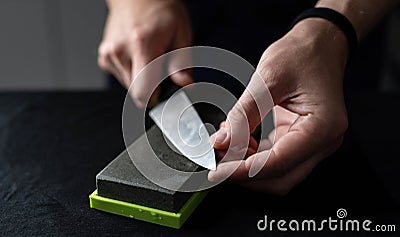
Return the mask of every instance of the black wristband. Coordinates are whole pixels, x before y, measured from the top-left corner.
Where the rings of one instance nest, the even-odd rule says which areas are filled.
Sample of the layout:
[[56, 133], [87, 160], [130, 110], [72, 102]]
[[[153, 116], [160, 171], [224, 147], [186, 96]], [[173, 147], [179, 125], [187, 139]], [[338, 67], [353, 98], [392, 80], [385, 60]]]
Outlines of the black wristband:
[[349, 59], [354, 53], [357, 48], [358, 43], [357, 36], [356, 32], [352, 24], [345, 16], [338, 12], [329, 8], [312, 8], [303, 12], [295, 18], [291, 25], [289, 29], [291, 29], [300, 21], [307, 18], [314, 18], [314, 17], [326, 19], [336, 25], [345, 35], [348, 41], [349, 51]]

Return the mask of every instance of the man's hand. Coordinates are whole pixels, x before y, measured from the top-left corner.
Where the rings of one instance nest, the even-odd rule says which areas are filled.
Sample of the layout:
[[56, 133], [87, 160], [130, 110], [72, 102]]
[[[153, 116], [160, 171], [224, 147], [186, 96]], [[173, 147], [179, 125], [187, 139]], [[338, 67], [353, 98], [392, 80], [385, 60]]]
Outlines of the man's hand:
[[[186, 10], [181, 1], [169, 0], [108, 0], [107, 4], [109, 8], [109, 12], [102, 41], [99, 47], [98, 54], [98, 63], [101, 68], [113, 74], [120, 82], [124, 86], [128, 89], [135, 78], [142, 69], [150, 62], [167, 51], [189, 46], [191, 43], [191, 31], [188, 16]], [[136, 105], [142, 108], [144, 107], [152, 92], [152, 90], [159, 82], [157, 75], [143, 75], [140, 80], [136, 81], [130, 91]], [[192, 82], [192, 77], [188, 71], [180, 71], [171, 75], [171, 79], [178, 85], [183, 86]], [[167, 67], [169, 72], [174, 73], [185, 58], [170, 58]], [[157, 72], [153, 71], [151, 73], [161, 74], [161, 71]]]
[[[250, 188], [282, 195], [287, 193], [290, 189], [303, 180], [322, 159], [336, 150], [341, 144], [343, 135], [347, 127], [347, 115], [344, 100], [342, 85], [342, 80], [347, 59], [348, 49], [347, 41], [344, 34], [333, 24], [323, 19], [312, 18], [301, 21], [289, 33], [269, 47], [264, 53], [257, 67], [256, 72], [261, 78], [253, 77], [246, 90], [237, 103], [229, 113], [227, 119], [213, 136], [214, 146], [222, 154], [231, 151], [242, 151], [247, 148], [245, 160], [227, 157], [229, 161], [218, 164], [216, 171], [209, 171], [209, 181], [217, 181], [232, 174], [229, 178]], [[258, 146], [250, 135], [271, 107], [275, 105], [275, 129], [270, 135], [268, 140], [262, 140]], [[265, 85], [267, 86], [273, 99], [273, 103], [267, 104], [265, 96]], [[247, 129], [245, 136], [243, 127]], [[262, 107], [257, 110], [257, 105]], [[259, 83], [265, 83], [264, 87]]]

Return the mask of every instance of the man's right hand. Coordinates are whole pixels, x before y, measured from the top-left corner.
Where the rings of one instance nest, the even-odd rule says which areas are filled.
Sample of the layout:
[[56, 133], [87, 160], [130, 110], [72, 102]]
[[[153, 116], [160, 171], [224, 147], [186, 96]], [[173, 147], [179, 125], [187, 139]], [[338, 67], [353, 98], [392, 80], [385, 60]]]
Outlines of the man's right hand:
[[[190, 46], [192, 38], [188, 15], [184, 5], [181, 1], [171, 0], [108, 0], [107, 3], [109, 10], [102, 41], [99, 47], [98, 54], [98, 63], [101, 68], [112, 74], [118, 79], [120, 83], [128, 89], [133, 81], [141, 70], [150, 62], [168, 51], [184, 47]], [[130, 89], [130, 93], [136, 105], [141, 108], [145, 107], [149, 98], [152, 93], [152, 88], [160, 81], [155, 81], [147, 78], [156, 78], [153, 76], [142, 75]], [[169, 77], [178, 85], [183, 86], [192, 82], [192, 78], [189, 71], [185, 70], [173, 74]], [[168, 60], [167, 69], [169, 73], [176, 72], [182, 62], [183, 58], [173, 57]], [[152, 71], [151, 73], [161, 73], [161, 67], [159, 72]]]

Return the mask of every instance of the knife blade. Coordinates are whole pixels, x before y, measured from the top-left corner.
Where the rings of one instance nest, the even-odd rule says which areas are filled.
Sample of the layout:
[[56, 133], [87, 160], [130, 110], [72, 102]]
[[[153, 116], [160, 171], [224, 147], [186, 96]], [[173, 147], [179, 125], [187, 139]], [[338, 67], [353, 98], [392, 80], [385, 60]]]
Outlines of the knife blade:
[[216, 170], [216, 165], [214, 149], [210, 142], [210, 137], [206, 128], [200, 117], [185, 92], [182, 90], [173, 95], [167, 100], [160, 103], [149, 111], [150, 116], [166, 137], [176, 148], [183, 155], [195, 163], [205, 168], [212, 170]]

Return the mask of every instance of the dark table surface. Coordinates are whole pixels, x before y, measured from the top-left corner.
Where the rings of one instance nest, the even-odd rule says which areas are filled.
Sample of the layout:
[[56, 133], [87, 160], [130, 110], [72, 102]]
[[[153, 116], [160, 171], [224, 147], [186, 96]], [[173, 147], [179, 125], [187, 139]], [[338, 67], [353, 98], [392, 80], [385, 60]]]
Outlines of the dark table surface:
[[[57, 236], [74, 235], [184, 236], [228, 236], [310, 235], [304, 232], [259, 232], [256, 223], [266, 215], [271, 219], [298, 220], [311, 219], [320, 220], [335, 216], [339, 208], [346, 208], [349, 219], [371, 220], [373, 224], [396, 224], [397, 233], [384, 233], [384, 236], [398, 236], [400, 217], [400, 192], [399, 188], [400, 170], [400, 155], [397, 136], [400, 132], [398, 109], [400, 105], [400, 95], [366, 92], [353, 94], [348, 100], [350, 127], [343, 146], [333, 155], [321, 163], [307, 179], [287, 196], [279, 198], [247, 190], [228, 182], [213, 188], [206, 198], [180, 230], [155, 225], [90, 209], [88, 196], [95, 188], [95, 175], [124, 149], [121, 128], [121, 113], [125, 92], [117, 90], [100, 92], [45, 92], [41, 93], [11, 92], [0, 93], [0, 235], [53, 235]], [[323, 232], [333, 236], [340, 234], [352, 235], [356, 232], [337, 232]]]

